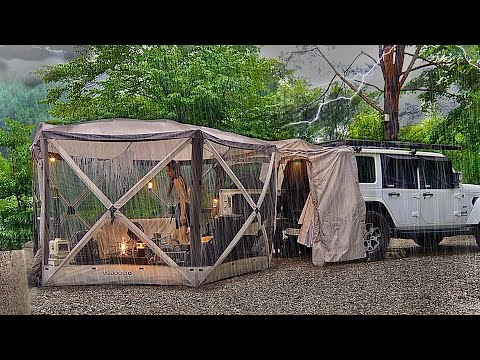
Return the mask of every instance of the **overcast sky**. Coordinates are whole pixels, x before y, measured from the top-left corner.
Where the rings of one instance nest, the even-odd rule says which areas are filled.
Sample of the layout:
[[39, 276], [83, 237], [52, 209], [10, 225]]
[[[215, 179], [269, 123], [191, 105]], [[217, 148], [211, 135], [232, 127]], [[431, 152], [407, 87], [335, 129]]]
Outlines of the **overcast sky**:
[[[31, 77], [31, 72], [37, 69], [43, 64], [54, 64], [63, 62], [75, 56], [75, 49], [74, 45], [0, 45], [0, 77], [3, 79], [15, 77], [26, 80]], [[322, 83], [329, 81], [333, 73], [326, 63], [317, 54], [314, 56], [306, 56], [293, 58], [290, 65], [296, 69], [298, 75], [309, 79], [313, 86], [317, 86]], [[378, 56], [378, 50], [377, 45], [337, 45], [335, 46], [329, 46], [324, 49], [333, 63], [337, 66], [346, 66], [350, 64], [356, 55], [363, 51], [374, 57]], [[298, 45], [266, 45], [262, 47], [260, 55], [270, 57], [278, 58], [283, 55], [288, 54], [292, 51], [297, 50]], [[373, 61], [364, 56], [355, 64], [372, 65]], [[381, 76], [381, 72], [378, 67], [373, 73]]]
[[[32, 72], [38, 69], [41, 65], [62, 63], [75, 56], [75, 45], [0, 45], [0, 82], [10, 79], [20, 79], [30, 86], [38, 84], [40, 80], [32, 76]], [[357, 80], [363, 79], [367, 82], [382, 87], [383, 81], [381, 70], [372, 58], [378, 59], [378, 45], [329, 45], [320, 47], [336, 68], [342, 71], [351, 64], [355, 57], [363, 51], [371, 57], [362, 55], [355, 62], [355, 72]], [[319, 86], [328, 84], [334, 73], [327, 63], [315, 52], [308, 56], [296, 56], [289, 62], [289, 66], [295, 70], [297, 75], [308, 79], [312, 86]], [[270, 57], [279, 58], [299, 49], [299, 45], [263, 45], [260, 55]], [[401, 104], [409, 103], [416, 106], [412, 96], [408, 97], [402, 97]]]
[[44, 64], [53, 64], [62, 63], [75, 56], [73, 45], [0, 45], [0, 81], [17, 78], [29, 85], [34, 85], [40, 81], [30, 74]]
[[[309, 55], [295, 56], [291, 61], [291, 67], [296, 70], [298, 75], [307, 78], [311, 82], [312, 86], [318, 86], [329, 82], [334, 74], [333, 70], [318, 53], [313, 52]], [[326, 46], [319, 46], [327, 57], [337, 69], [341, 71], [352, 63], [356, 56], [362, 52], [366, 53], [375, 59], [378, 59], [378, 45], [330, 45]], [[381, 70], [372, 59], [364, 55], [355, 60], [356, 74], [364, 74], [373, 67], [373, 69], [367, 78], [371, 81], [378, 83], [378, 80], [382, 78]], [[260, 55], [278, 58], [291, 54], [292, 52], [301, 50], [301, 45], [263, 45]]]
[[[342, 75], [346, 69], [351, 66], [351, 71], [346, 77], [349, 81], [358, 87], [363, 83], [373, 85], [382, 90], [384, 86], [383, 74], [378, 63], [379, 51], [378, 45], [320, 45], [319, 47], [330, 62]], [[296, 57], [291, 61], [291, 68], [296, 70], [297, 75], [304, 77], [309, 80], [312, 86], [325, 88], [329, 83], [335, 74], [333, 70], [318, 52], [311, 52], [310, 55], [304, 55]], [[399, 101], [400, 119], [400, 124], [415, 123], [422, 119], [423, 115], [415, 94], [402, 94]], [[262, 48], [261, 54], [267, 56], [281, 58], [290, 54], [294, 51], [299, 51], [302, 47], [298, 45], [269, 45]], [[411, 58], [407, 56], [405, 61], [406, 67]], [[409, 80], [418, 74], [413, 73], [409, 76]], [[378, 103], [379, 107], [383, 107], [383, 103]], [[379, 98], [382, 102], [384, 98]]]

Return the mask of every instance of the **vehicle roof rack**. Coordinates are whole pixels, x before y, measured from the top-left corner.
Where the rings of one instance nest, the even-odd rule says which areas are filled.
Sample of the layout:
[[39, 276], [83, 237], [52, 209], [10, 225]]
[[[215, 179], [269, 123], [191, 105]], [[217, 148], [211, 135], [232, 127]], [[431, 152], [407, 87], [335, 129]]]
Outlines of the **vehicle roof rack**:
[[325, 146], [340, 146], [344, 145], [351, 146], [359, 148], [366, 148], [370, 147], [381, 148], [404, 149], [419, 150], [419, 149], [440, 150], [462, 150], [462, 146], [453, 145], [433, 144], [391, 141], [364, 140], [348, 139], [342, 139], [340, 140], [336, 140], [316, 143], [316, 145]]

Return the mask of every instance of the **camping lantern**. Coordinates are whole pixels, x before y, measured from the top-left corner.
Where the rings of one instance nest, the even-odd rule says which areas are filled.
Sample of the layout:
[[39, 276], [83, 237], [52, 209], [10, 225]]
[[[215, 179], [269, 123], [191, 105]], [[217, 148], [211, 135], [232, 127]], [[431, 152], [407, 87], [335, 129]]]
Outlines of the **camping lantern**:
[[57, 154], [53, 153], [49, 153], [48, 158], [49, 162], [52, 164], [56, 162], [58, 160], [60, 160], [60, 156]]
[[212, 217], [216, 217], [218, 214], [218, 208], [219, 200], [218, 198], [214, 198], [212, 201], [212, 211], [211, 213]]
[[122, 240], [119, 245], [120, 249], [121, 256], [122, 255], [127, 255], [127, 251], [128, 245], [127, 241], [122, 236]]

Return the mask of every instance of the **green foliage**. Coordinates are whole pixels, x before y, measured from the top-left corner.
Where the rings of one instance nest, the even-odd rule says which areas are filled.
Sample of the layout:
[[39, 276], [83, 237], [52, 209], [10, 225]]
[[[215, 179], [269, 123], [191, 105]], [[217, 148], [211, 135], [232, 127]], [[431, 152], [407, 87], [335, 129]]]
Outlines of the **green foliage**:
[[430, 139], [434, 142], [439, 143], [454, 144], [462, 146], [462, 152], [450, 152], [448, 155], [451, 159], [455, 168], [463, 173], [464, 177], [464, 182], [471, 183], [480, 184], [480, 113], [478, 100], [472, 95], [472, 103], [468, 109], [464, 107], [458, 107], [449, 113], [445, 119], [432, 128], [430, 135]]
[[380, 114], [374, 109], [370, 107], [363, 106], [363, 111], [356, 115], [352, 123], [348, 125], [348, 138], [354, 139], [369, 140], [383, 140], [383, 125]]
[[450, 151], [445, 154], [452, 160], [453, 167], [454, 167], [456, 171], [460, 171], [463, 175], [463, 180], [465, 183], [480, 184], [480, 154], [467, 149], [465, 149], [459, 152], [457, 151]]
[[[465, 182], [480, 184], [480, 69], [478, 65], [480, 57], [480, 45], [474, 45], [461, 46], [455, 45], [429, 45], [422, 48], [421, 57], [428, 60], [433, 66], [427, 67], [420, 76], [409, 82], [407, 88], [414, 89], [429, 89], [418, 96], [424, 110], [431, 113], [438, 112], [440, 102], [451, 104], [450, 109], [445, 117], [434, 120], [424, 130], [424, 141], [431, 143], [462, 145], [462, 151], [448, 152], [448, 156], [452, 161], [455, 168], [463, 173]], [[422, 138], [421, 133], [413, 138]]]
[[0, 249], [18, 248], [20, 245], [32, 239], [33, 224], [32, 219], [32, 178], [31, 157], [29, 148], [31, 141], [33, 125], [23, 125], [9, 118], [5, 119], [6, 129], [0, 129], [0, 146], [6, 150], [6, 156], [0, 156]]
[[[421, 88], [429, 90], [422, 93], [418, 96], [425, 110], [431, 110], [436, 111], [440, 100], [450, 100], [455, 102], [461, 107], [469, 107], [470, 100], [469, 98], [480, 90], [480, 72], [478, 67], [474, 65], [479, 59], [480, 46], [476, 45], [467, 46], [445, 45], [431, 45], [422, 47], [421, 57], [429, 60], [430, 63], [436, 66], [428, 68], [419, 76], [408, 83], [407, 88], [416, 89]], [[468, 57], [464, 56], [468, 53]]]
[[429, 90], [418, 97], [427, 112], [437, 112], [439, 101], [450, 101], [451, 109], [442, 121], [437, 122], [431, 130], [430, 138], [432, 142], [456, 144], [460, 145], [467, 149], [472, 150], [478, 149], [480, 104], [480, 68], [476, 64], [479, 58], [480, 46], [476, 45], [462, 47], [453, 45], [432, 46], [423, 47], [422, 56], [437, 66], [426, 70], [418, 77], [408, 84], [408, 88], [428, 88]]
[[32, 239], [33, 233], [33, 224], [32, 220], [33, 214], [33, 200], [31, 196], [21, 196], [19, 200], [22, 205], [20, 207], [17, 197], [12, 196], [4, 199], [0, 199], [0, 251], [12, 250], [17, 249], [21, 249], [24, 244]]
[[31, 141], [33, 129], [33, 125], [23, 125], [7, 117], [6, 122], [6, 129], [0, 129], [0, 146], [6, 149], [7, 157], [0, 157], [0, 168], [2, 171], [0, 174], [0, 198], [8, 198], [13, 195], [21, 202], [20, 198], [24, 195], [31, 193], [32, 185], [32, 178], [31, 157], [29, 148]]
[[46, 88], [44, 84], [41, 84], [34, 87], [29, 87], [20, 82], [0, 82], [0, 126], [4, 127], [4, 118], [11, 118], [25, 124], [34, 124], [40, 121], [47, 121], [50, 117], [47, 110], [50, 106], [46, 104], [41, 104], [40, 102], [46, 95]]
[[263, 99], [264, 106], [258, 106], [251, 109], [248, 113], [248, 118], [242, 117], [240, 113], [225, 130], [238, 133], [252, 137], [270, 140], [284, 139], [294, 137], [306, 137], [302, 131], [308, 128], [302, 123], [311, 118], [314, 111], [313, 102], [319, 95], [319, 89], [308, 89], [306, 82], [300, 79], [289, 78], [279, 82], [276, 92]]
[[431, 117], [423, 120], [418, 123], [414, 124], [408, 124], [401, 127], [399, 133], [398, 139], [401, 141], [419, 143], [434, 143], [431, 138], [432, 131], [436, 127], [440, 125], [443, 120], [438, 115], [434, 115]]
[[80, 56], [65, 63], [41, 68], [37, 72], [44, 82], [52, 85], [44, 102], [52, 105], [51, 114], [65, 122], [71, 122], [107, 118], [172, 119], [179, 122], [206, 126], [266, 139], [290, 137], [294, 130], [283, 125], [297, 120], [302, 113], [294, 110], [303, 108], [312, 98], [313, 91], [308, 89], [306, 82], [293, 78], [291, 70], [284, 69], [279, 61], [258, 57], [259, 48], [254, 46], [221, 45], [189, 46], [92, 45], [84, 47]]

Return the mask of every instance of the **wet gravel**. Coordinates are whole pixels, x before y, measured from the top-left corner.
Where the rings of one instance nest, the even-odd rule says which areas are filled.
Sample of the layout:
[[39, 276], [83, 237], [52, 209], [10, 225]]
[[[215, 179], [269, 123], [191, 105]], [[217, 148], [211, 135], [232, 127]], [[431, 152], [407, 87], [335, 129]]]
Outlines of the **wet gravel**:
[[390, 255], [386, 260], [375, 262], [356, 261], [345, 263], [335, 263], [322, 267], [315, 266], [308, 258], [272, 258], [272, 267], [261, 272], [239, 276], [194, 288], [179, 286], [79, 286], [41, 287], [29, 286], [30, 313], [34, 315], [255, 315], [470, 315], [480, 314], [480, 253], [473, 237], [444, 238], [437, 250], [425, 251], [410, 240], [392, 239]]
[[32, 252], [30, 248], [25, 250], [7, 251], [0, 251], [0, 315], [23, 315], [31, 313], [29, 298], [29, 287], [27, 281], [27, 268], [31, 262], [33, 255], [29, 257]]

